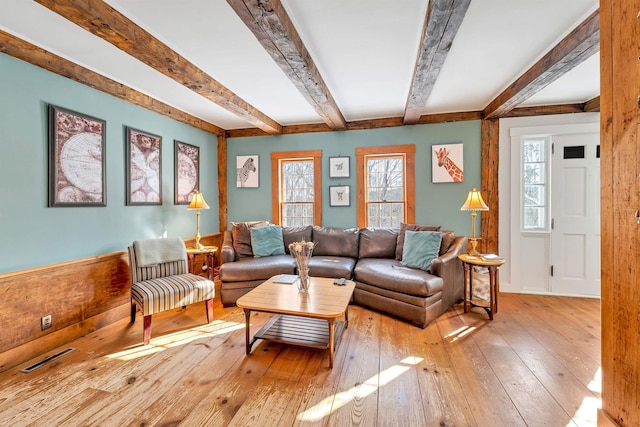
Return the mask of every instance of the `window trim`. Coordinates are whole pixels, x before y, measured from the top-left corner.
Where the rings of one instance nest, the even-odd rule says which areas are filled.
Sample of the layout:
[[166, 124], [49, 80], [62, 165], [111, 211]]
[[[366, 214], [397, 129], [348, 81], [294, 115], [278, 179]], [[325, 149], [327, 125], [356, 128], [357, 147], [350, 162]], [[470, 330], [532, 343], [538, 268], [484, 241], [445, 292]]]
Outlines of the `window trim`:
[[362, 228], [367, 226], [367, 221], [365, 197], [365, 185], [366, 179], [365, 160], [365, 156], [370, 155], [385, 155], [400, 154], [405, 156], [405, 194], [406, 198], [405, 203], [405, 217], [403, 222], [408, 223], [415, 223], [415, 151], [416, 149], [414, 144], [407, 144], [405, 145], [382, 146], [368, 147], [356, 147], [356, 158], [357, 218], [358, 227]]
[[298, 151], [274, 152], [271, 153], [272, 204], [272, 223], [277, 224], [282, 224], [281, 211], [280, 188], [280, 160], [295, 160], [312, 159], [314, 167], [314, 210], [313, 214], [314, 220], [314, 225], [322, 226], [322, 150], [302, 150]]
[[[520, 137], [520, 178], [519, 199], [520, 217], [519, 215], [520, 233], [525, 234], [547, 234], [551, 232], [551, 202], [550, 185], [552, 161], [552, 147], [553, 141], [551, 135], [546, 134], [540, 135], [531, 135], [527, 134]], [[524, 204], [525, 193], [524, 170], [525, 161], [524, 160], [524, 148], [527, 140], [544, 140], [545, 148], [545, 158], [544, 165], [545, 171], [544, 175], [545, 203], [544, 209], [545, 215], [545, 219], [543, 227], [525, 228], [525, 212], [526, 208]]]

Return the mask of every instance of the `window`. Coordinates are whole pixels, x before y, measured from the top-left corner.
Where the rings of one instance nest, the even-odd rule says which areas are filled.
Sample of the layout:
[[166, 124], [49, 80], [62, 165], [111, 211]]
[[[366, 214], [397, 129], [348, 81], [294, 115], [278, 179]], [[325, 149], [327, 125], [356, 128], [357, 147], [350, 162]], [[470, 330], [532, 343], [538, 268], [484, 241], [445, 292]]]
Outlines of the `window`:
[[273, 199], [272, 214], [273, 222], [285, 226], [322, 225], [321, 165], [322, 150], [307, 151], [281, 152], [272, 153], [272, 187]]
[[548, 177], [547, 166], [548, 152], [550, 141], [550, 137], [524, 137], [522, 147], [523, 174], [522, 179], [523, 186], [522, 191], [522, 225], [523, 231], [543, 231], [548, 229], [548, 193], [547, 189]]
[[414, 222], [415, 218], [414, 203], [414, 167], [415, 145], [394, 146], [356, 148], [358, 203], [358, 227], [398, 227], [401, 222]]

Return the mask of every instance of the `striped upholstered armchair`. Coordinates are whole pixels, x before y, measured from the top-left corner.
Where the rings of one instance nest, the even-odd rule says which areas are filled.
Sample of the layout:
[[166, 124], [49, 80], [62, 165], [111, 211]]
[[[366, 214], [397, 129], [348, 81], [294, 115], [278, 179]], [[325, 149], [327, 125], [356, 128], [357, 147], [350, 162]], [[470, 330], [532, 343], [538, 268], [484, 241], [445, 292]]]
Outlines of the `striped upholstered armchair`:
[[203, 277], [188, 273], [187, 255], [184, 243], [180, 238], [165, 238], [136, 241], [128, 249], [130, 265], [131, 287], [131, 323], [135, 322], [137, 308], [141, 310], [144, 317], [144, 324], [143, 341], [145, 345], [149, 343], [151, 336], [151, 323], [152, 315], [156, 313], [182, 307], [199, 302], [206, 301], [207, 322], [213, 321], [213, 300], [215, 293], [214, 282]]

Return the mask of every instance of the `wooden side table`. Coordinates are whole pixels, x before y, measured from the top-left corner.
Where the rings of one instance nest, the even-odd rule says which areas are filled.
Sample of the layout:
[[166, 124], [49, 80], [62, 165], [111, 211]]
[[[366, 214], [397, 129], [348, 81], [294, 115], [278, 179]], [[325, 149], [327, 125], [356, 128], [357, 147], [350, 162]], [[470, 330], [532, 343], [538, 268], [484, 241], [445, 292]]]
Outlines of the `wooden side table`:
[[[201, 249], [191, 248], [186, 249], [189, 262], [189, 270], [191, 273], [201, 275], [205, 270], [207, 273], [208, 280], [213, 280], [214, 272], [217, 262], [217, 260], [215, 256], [218, 250], [218, 246], [206, 246]], [[203, 268], [198, 269], [195, 263], [198, 256], [204, 256], [204, 261]]]
[[[487, 312], [491, 321], [493, 317], [498, 310], [499, 275], [498, 272], [499, 267], [505, 263], [504, 259], [487, 260], [479, 256], [473, 256], [466, 254], [462, 254], [457, 257], [462, 261], [464, 269], [464, 313], [468, 312], [471, 306], [476, 306], [484, 308]], [[490, 295], [489, 302], [478, 300], [473, 298], [473, 267], [485, 267], [489, 270], [489, 275], [490, 287], [489, 285]]]

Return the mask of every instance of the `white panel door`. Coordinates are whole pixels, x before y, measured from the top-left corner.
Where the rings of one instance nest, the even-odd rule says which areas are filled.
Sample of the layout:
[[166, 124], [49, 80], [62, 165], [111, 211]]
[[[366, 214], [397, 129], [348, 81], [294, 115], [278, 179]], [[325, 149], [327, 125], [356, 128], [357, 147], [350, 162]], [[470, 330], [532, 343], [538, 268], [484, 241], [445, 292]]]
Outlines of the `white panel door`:
[[552, 267], [551, 292], [555, 294], [595, 296], [600, 296], [600, 191], [599, 176], [600, 170], [598, 152], [599, 134], [595, 133], [559, 135], [553, 136], [551, 216], [552, 220], [551, 241], [551, 263]]

